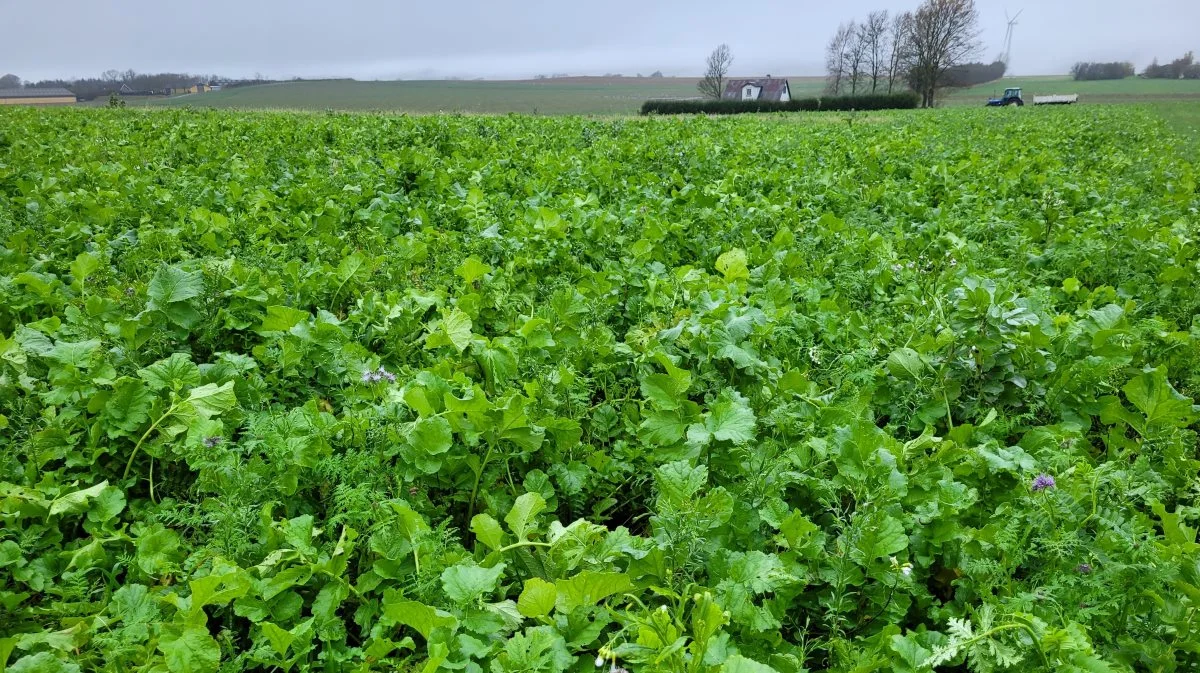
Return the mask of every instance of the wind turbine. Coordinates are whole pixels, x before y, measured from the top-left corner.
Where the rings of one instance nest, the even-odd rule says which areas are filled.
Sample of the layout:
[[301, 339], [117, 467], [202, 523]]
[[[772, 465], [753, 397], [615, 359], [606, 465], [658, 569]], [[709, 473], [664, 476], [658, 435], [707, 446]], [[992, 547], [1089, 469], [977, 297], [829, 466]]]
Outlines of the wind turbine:
[[1023, 9], [1018, 11], [1015, 16], [1009, 17], [1006, 9], [1005, 14], [1007, 23], [1007, 27], [1005, 39], [1005, 47], [1003, 61], [1007, 69], [1010, 61], [1012, 37], [1014, 25], [1017, 25], [1017, 19], [1023, 11]]

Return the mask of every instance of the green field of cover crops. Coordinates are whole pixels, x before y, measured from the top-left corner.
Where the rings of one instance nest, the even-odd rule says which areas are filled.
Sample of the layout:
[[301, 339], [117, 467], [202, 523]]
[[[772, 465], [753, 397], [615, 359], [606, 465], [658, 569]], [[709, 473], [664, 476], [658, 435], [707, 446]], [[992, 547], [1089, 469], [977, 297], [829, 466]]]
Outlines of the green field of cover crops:
[[1200, 165], [1175, 131], [1146, 108], [1076, 106], [1008, 112], [981, 109], [723, 118], [618, 119], [257, 113], [175, 110], [0, 110], [0, 673], [167, 672], [759, 673], [972, 671], [1188, 671], [1200, 666], [1200, 316]]

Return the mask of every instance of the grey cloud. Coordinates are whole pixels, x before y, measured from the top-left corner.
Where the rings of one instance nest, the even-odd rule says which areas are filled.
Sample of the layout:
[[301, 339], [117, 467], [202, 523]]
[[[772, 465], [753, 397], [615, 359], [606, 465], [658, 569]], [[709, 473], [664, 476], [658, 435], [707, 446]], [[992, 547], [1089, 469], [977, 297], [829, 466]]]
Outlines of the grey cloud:
[[[0, 3], [4, 40], [0, 42], [0, 71], [14, 72], [27, 79], [95, 75], [109, 68], [145, 71], [176, 70], [244, 76], [258, 72], [268, 76], [346, 76], [376, 78], [445, 76], [528, 77], [538, 73], [598, 74], [661, 71], [678, 75], [697, 75], [707, 52], [717, 43], [728, 42], [735, 52], [734, 73], [820, 74], [824, 44], [838, 23], [879, 8], [897, 11], [914, 8], [918, 1], [852, 0], [837, 2], [746, 0], [740, 2], [624, 0], [598, 2], [469, 0], [423, 3], [370, 0], [325, 1], [311, 0], [175, 0], [29, 0]], [[1002, 51], [1006, 7], [1011, 14], [1024, 7], [1013, 39], [1012, 73], [1025, 75], [1063, 73], [1077, 60], [1132, 60], [1141, 68], [1154, 57], [1168, 60], [1199, 46], [1200, 3], [1177, 0], [1146, 0], [1136, 3], [1107, 0], [978, 0], [984, 48], [979, 56], [989, 60]]]

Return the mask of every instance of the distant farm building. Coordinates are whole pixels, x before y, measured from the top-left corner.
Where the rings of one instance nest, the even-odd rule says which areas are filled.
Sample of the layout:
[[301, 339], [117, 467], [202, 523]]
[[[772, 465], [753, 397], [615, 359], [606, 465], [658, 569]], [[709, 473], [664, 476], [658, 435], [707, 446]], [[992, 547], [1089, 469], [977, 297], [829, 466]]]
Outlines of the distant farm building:
[[140, 90], [134, 89], [127, 84], [123, 83], [117, 93], [121, 96], [151, 96], [158, 95], [159, 92], [151, 90]]
[[733, 79], [728, 81], [722, 96], [723, 100], [743, 100], [776, 101], [786, 102], [790, 100], [790, 89], [788, 81], [784, 79], [767, 77], [757, 79]]
[[0, 105], [73, 105], [77, 101], [75, 94], [64, 88], [23, 88], [19, 89], [8, 89], [0, 90]]
[[166, 88], [166, 94], [171, 95], [205, 93], [211, 91], [212, 87], [208, 84], [204, 83], [195, 83]]

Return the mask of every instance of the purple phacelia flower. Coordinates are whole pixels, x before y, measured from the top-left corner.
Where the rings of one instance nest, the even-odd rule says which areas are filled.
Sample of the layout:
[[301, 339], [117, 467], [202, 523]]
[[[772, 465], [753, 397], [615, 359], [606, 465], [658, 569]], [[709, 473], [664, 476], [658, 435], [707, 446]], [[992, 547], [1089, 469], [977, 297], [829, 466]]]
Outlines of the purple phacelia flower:
[[222, 443], [223, 439], [221, 436], [208, 436], [203, 441], [204, 445], [209, 448], [213, 448], [217, 446]]
[[1055, 488], [1056, 484], [1055, 479], [1051, 476], [1043, 473], [1037, 476], [1032, 483], [1032, 489], [1035, 493], [1049, 489]]
[[393, 384], [396, 380], [396, 376], [381, 366], [376, 370], [364, 370], [361, 376], [362, 383], [374, 383], [385, 380]]

